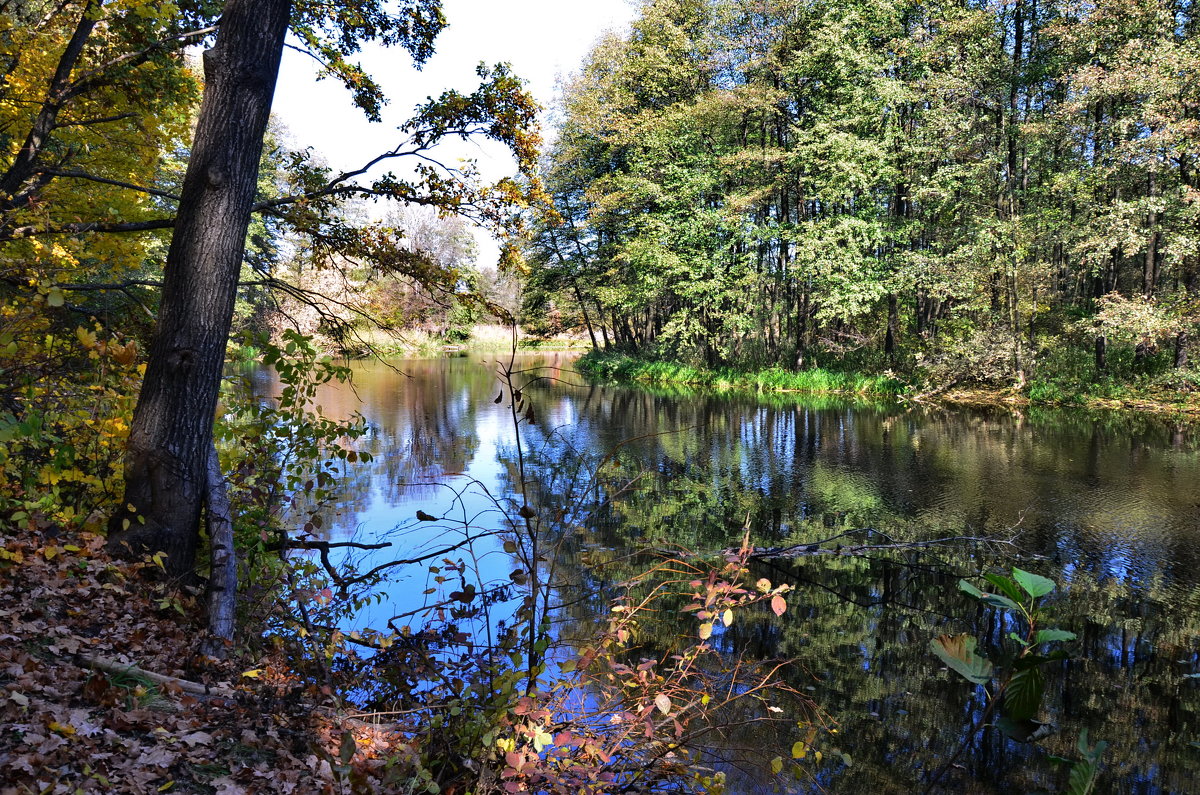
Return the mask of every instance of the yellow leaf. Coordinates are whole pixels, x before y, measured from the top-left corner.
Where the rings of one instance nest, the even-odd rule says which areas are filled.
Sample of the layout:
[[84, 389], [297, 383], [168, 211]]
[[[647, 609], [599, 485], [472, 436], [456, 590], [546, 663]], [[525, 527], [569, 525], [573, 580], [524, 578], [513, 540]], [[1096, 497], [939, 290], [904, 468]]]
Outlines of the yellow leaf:
[[783, 763], [782, 758], [777, 756], [771, 762], [771, 768], [772, 774], [778, 774], [782, 771]]
[[242, 672], [241, 675], [243, 677], [256, 679], [260, 677], [262, 673], [262, 669], [254, 669]]
[[802, 741], [798, 741], [792, 746], [791, 753], [792, 757], [796, 759], [802, 759], [807, 755], [808, 747], [806, 743]]
[[52, 731], [61, 735], [67, 736], [71, 736], [75, 735], [76, 731], [75, 727], [70, 725], [65, 725], [55, 721], [49, 724], [48, 728]]
[[50, 546], [52, 547], [47, 547], [41, 550], [43, 555], [47, 560], [51, 560], [59, 554], [60, 550], [57, 546]]
[[82, 327], [77, 327], [75, 331], [77, 338], [82, 346], [88, 349], [96, 348], [97, 340], [95, 333], [94, 333]]
[[699, 636], [701, 640], [706, 640], [711, 636], [713, 629], [713, 622], [704, 622], [699, 629]]

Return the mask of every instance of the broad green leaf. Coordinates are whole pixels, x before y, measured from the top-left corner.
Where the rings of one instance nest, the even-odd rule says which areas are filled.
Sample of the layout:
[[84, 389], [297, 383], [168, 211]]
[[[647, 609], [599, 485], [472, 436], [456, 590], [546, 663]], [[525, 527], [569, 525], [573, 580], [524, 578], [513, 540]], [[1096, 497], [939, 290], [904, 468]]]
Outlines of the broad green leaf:
[[1077, 637], [1075, 633], [1059, 629], [1046, 629], [1037, 631], [1035, 638], [1035, 643], [1039, 644], [1051, 642], [1063, 642], [1074, 641]]
[[1021, 591], [1013, 580], [1003, 575], [990, 573], [984, 574], [984, 578], [993, 585], [1005, 596], [1017, 603], [1021, 602], [1023, 598]]
[[1013, 568], [1013, 574], [1014, 578], [1024, 591], [1034, 598], [1038, 598], [1054, 591], [1056, 587], [1054, 581], [1048, 578], [1028, 572], [1018, 568]]
[[1007, 597], [999, 594], [985, 594], [983, 598], [984, 603], [990, 606], [1013, 610], [1020, 610], [1020, 605]]
[[1040, 707], [1044, 688], [1044, 680], [1040, 668], [1035, 667], [1013, 673], [1005, 692], [1004, 703], [1006, 714], [1015, 721], [1030, 720], [1035, 716]]
[[964, 579], [960, 579], [958, 583], [958, 588], [962, 591], [976, 598], [982, 599], [984, 595], [982, 591]]
[[1084, 757], [1084, 761], [1074, 763], [1070, 772], [1067, 791], [1068, 795], [1089, 795], [1095, 784], [1099, 767], [1099, 763], [1108, 743], [1101, 741], [1094, 746], [1089, 746], [1087, 728], [1081, 731], [1077, 748]]
[[987, 684], [991, 679], [994, 665], [985, 658], [975, 654], [977, 643], [976, 639], [966, 634], [958, 635], [942, 635], [930, 641], [930, 646], [934, 653], [949, 667], [971, 682], [980, 685]]

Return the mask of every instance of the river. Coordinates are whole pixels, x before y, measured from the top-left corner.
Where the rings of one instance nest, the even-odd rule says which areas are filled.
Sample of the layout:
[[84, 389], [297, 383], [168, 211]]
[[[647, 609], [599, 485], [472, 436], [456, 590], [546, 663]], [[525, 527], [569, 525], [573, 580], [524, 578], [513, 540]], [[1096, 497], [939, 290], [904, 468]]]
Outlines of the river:
[[[1040, 744], [1018, 743], [989, 728], [946, 777], [961, 792], [1061, 791], [1066, 778], [1046, 754], [1076, 758], [1079, 732], [1108, 743], [1097, 793], [1200, 792], [1200, 432], [1162, 419], [1071, 410], [973, 411], [786, 395], [721, 394], [589, 384], [570, 369], [571, 354], [528, 354], [515, 361], [531, 419], [522, 420], [522, 456], [534, 508], [556, 515], [557, 530], [583, 538], [558, 565], [593, 594], [571, 610], [560, 637], [582, 637], [611, 594], [605, 588], [624, 577], [622, 552], [640, 546], [704, 552], [735, 545], [747, 525], [758, 547], [833, 538], [844, 544], [960, 537], [993, 540], [851, 558], [822, 556], [760, 566], [773, 581], [794, 584], [785, 615], [735, 623], [713, 638], [724, 652], [795, 659], [789, 678], [826, 715], [822, 763], [807, 760], [797, 791], [908, 793], [950, 756], [982, 709], [980, 693], [944, 667], [928, 646], [937, 634], [971, 632], [986, 655], [1004, 644], [1011, 626], [955, 588], [958, 577], [1019, 566], [1056, 580], [1061, 589], [1048, 599], [1054, 625], [1079, 636], [1066, 646], [1072, 659], [1046, 666], [1046, 694], [1038, 715], [1055, 728]], [[514, 564], [490, 529], [502, 526], [501, 507], [516, 495], [520, 464], [508, 399], [498, 402], [497, 357], [471, 355], [431, 360], [357, 363], [352, 388], [326, 387], [318, 401], [331, 416], [361, 412], [373, 430], [360, 444], [375, 460], [351, 468], [331, 515], [330, 539], [394, 544], [361, 559], [361, 567], [437, 551], [464, 528], [479, 536], [453, 553], [477, 560], [485, 580], [505, 577]], [[358, 616], [364, 626], [409, 625], [431, 577], [424, 565], [397, 569], [386, 599]], [[731, 731], [722, 754], [736, 792], [766, 789], [767, 776], [736, 771], [744, 759], [734, 746], [779, 749], [786, 758], [798, 731], [794, 723], [759, 733]], [[657, 651], [675, 632], [667, 622], [638, 641]], [[579, 493], [595, 463], [607, 456], [607, 474]]]

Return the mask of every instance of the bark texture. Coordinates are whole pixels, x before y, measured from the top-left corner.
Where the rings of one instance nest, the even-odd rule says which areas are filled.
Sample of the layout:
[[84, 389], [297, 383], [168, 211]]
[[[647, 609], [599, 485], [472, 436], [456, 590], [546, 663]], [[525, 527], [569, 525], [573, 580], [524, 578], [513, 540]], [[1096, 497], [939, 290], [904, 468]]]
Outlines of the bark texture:
[[291, 0], [227, 0], [215, 47], [204, 54], [206, 86], [165, 271], [160, 312], [147, 370], [135, 413], [127, 452], [125, 508], [111, 520], [110, 549], [131, 554], [165, 551], [167, 573], [180, 577], [192, 572], [199, 540], [199, 521], [207, 483], [206, 468], [226, 343], [230, 327], [248, 223], [256, 187], [259, 161], [292, 5]]

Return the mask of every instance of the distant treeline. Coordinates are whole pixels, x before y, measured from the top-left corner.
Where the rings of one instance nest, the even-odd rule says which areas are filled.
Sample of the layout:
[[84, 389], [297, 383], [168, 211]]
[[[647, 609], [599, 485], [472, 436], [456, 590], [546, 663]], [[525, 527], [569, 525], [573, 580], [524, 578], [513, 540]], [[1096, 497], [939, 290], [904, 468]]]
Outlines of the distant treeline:
[[564, 89], [557, 138], [547, 154], [547, 184], [558, 216], [544, 220], [532, 247], [533, 272], [526, 298], [527, 317], [570, 311], [599, 344], [702, 364], [804, 367], [836, 361], [860, 367], [918, 368], [940, 379], [1023, 383], [1054, 371], [1086, 378], [1184, 369], [1200, 303], [1200, 7], [1160, 0], [933, 2], [862, 0], [651, 0], [626, 35], [608, 35]]

